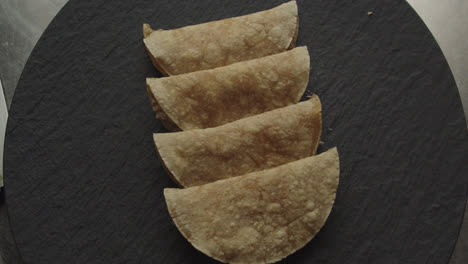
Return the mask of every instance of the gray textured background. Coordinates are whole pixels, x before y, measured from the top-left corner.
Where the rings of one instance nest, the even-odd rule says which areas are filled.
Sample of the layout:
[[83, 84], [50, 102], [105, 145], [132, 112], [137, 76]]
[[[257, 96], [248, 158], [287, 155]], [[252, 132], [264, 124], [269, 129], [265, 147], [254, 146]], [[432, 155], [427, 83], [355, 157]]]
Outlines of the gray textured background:
[[[55, 15], [68, 0], [1, 0], [0, 5], [0, 58], [2, 58], [0, 65], [0, 77], [2, 81], [5, 97], [0, 96], [0, 107], [5, 104], [10, 105], [17, 82], [28, 57], [35, 44], [44, 30]], [[408, 2], [413, 6], [423, 19], [437, 40], [447, 59], [456, 80], [465, 109], [465, 114], [468, 114], [468, 75], [468, 36], [468, 0], [448, 0], [443, 2], [432, 0], [409, 0]], [[18, 263], [19, 259], [10, 232], [3, 199], [0, 203], [0, 252], [5, 263]], [[467, 218], [465, 218], [464, 225], [456, 249], [450, 263], [468, 263]], [[0, 122], [5, 124], [7, 114], [0, 108]]]

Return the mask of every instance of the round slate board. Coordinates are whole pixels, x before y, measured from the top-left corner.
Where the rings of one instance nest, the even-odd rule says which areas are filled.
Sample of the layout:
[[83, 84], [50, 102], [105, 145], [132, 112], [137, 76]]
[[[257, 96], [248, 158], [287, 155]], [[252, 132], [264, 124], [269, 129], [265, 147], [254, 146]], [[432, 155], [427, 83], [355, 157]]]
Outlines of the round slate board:
[[[34, 50], [24, 70], [11, 107], [6, 139], [5, 160], [6, 193], [11, 223], [20, 252], [26, 263], [210, 263], [215, 262], [193, 248], [180, 234], [169, 217], [163, 196], [163, 187], [176, 187], [166, 174], [156, 156], [152, 141], [152, 133], [165, 131], [154, 117], [145, 88], [145, 76], [162, 76], [153, 68], [142, 43], [142, 23], [149, 22], [153, 27], [169, 29], [264, 10], [280, 4], [283, 0], [267, 1], [240, 0], [232, 1], [151, 1], [71, 0], [51, 23]], [[360, 1], [315, 0], [299, 2], [300, 28], [297, 46], [308, 45], [311, 57], [311, 71], [307, 94], [318, 93], [323, 103], [323, 150], [337, 145], [340, 151], [341, 173], [336, 203], [324, 228], [307, 246], [286, 259], [286, 263], [447, 263], [457, 238], [467, 194], [468, 178], [468, 134], [457, 89], [448, 66], [436, 42], [414, 11], [403, 1]]]

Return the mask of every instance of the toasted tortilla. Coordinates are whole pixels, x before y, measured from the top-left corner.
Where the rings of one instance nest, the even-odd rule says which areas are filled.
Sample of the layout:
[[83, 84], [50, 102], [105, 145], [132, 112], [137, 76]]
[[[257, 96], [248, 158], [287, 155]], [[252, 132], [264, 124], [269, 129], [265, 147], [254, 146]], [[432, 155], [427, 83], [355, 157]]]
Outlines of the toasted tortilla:
[[292, 50], [269, 56], [213, 69], [184, 74], [163, 78], [148, 78], [146, 82], [150, 98], [157, 117], [164, 122], [168, 129], [184, 130], [213, 127], [221, 125], [246, 117], [289, 105], [297, 103], [306, 89], [309, 78], [310, 62], [308, 51], [306, 47], [300, 47]]
[[194, 247], [210, 257], [225, 263], [271, 263], [281, 260], [301, 248], [317, 234], [324, 224], [330, 213], [335, 200], [339, 179], [339, 158], [337, 149], [333, 148], [325, 153], [296, 161], [274, 168], [186, 189], [165, 189], [164, 193], [169, 213], [180, 232]]
[[274, 167], [315, 154], [321, 133], [321, 105], [318, 97], [314, 95], [307, 101], [274, 110], [242, 119], [214, 128], [198, 129], [172, 133], [162, 133], [154, 134], [154, 140], [160, 159], [176, 182], [183, 187], [188, 187], [200, 185], [227, 178]]
[[292, 1], [269, 10], [238, 17], [221, 20], [170, 30], [153, 30], [146, 23], [143, 28], [145, 46], [155, 67], [165, 76], [174, 75], [208, 69], [278, 53], [294, 47], [298, 29], [298, 15], [296, 2]]

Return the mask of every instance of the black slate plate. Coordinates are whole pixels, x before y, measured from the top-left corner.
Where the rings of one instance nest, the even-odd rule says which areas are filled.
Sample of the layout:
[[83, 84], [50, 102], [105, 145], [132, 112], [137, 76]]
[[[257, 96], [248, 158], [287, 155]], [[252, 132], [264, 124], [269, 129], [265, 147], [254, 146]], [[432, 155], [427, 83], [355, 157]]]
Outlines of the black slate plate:
[[[25, 68], [12, 104], [6, 137], [5, 162], [6, 192], [12, 227], [25, 263], [209, 263], [214, 262], [190, 246], [175, 228], [167, 212], [162, 192], [163, 188], [175, 186], [167, 176], [156, 157], [150, 134], [163, 131], [160, 123], [154, 119], [145, 89], [145, 76], [161, 76], [153, 68], [142, 43], [142, 22], [150, 22], [154, 27], [171, 28], [254, 12], [276, 6], [282, 0], [268, 1], [239, 0], [235, 1], [149, 1], [71, 0], [51, 23], [34, 50]], [[468, 174], [468, 136], [458, 92], [448, 66], [436, 42], [413, 10], [402, 0], [369, 1], [312, 0], [299, 2], [300, 26], [298, 45], [309, 46], [312, 68], [307, 94], [318, 93], [323, 103], [323, 150], [338, 145], [341, 161], [341, 178], [335, 206], [323, 230], [304, 248], [286, 259], [285, 263], [447, 263], [457, 238], [467, 194]], [[368, 16], [367, 11], [374, 11], [374, 16]]]

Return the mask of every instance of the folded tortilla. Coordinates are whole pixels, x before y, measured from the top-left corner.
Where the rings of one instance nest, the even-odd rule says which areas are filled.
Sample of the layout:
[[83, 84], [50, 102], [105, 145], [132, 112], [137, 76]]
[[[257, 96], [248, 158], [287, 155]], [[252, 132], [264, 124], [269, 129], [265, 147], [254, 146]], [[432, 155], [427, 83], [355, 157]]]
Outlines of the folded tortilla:
[[272, 9], [248, 15], [216, 21], [170, 30], [152, 30], [146, 23], [143, 27], [144, 42], [151, 59], [156, 68], [165, 76], [173, 75], [213, 68], [278, 53], [294, 47], [298, 29], [298, 15], [296, 1], [291, 1]]
[[165, 189], [164, 193], [169, 213], [180, 232], [194, 247], [210, 257], [225, 263], [271, 263], [281, 260], [301, 248], [315, 236], [326, 222], [334, 203], [339, 181], [339, 158], [337, 149], [333, 148], [325, 153], [296, 161], [274, 168], [186, 189]]
[[306, 47], [300, 47], [289, 51], [265, 57], [213, 69], [184, 74], [163, 78], [147, 78], [147, 87], [152, 104], [158, 119], [162, 120], [168, 129], [175, 130], [184, 130], [213, 127], [221, 125], [246, 117], [289, 105], [297, 103], [306, 89], [309, 78], [310, 64], [309, 54]]
[[274, 167], [315, 154], [321, 133], [321, 105], [318, 97], [314, 95], [307, 101], [242, 119], [214, 128], [198, 129], [172, 133], [164, 133], [154, 134], [154, 140], [160, 159], [165, 166], [170, 176], [181, 186], [188, 187], [200, 185], [227, 178]]

